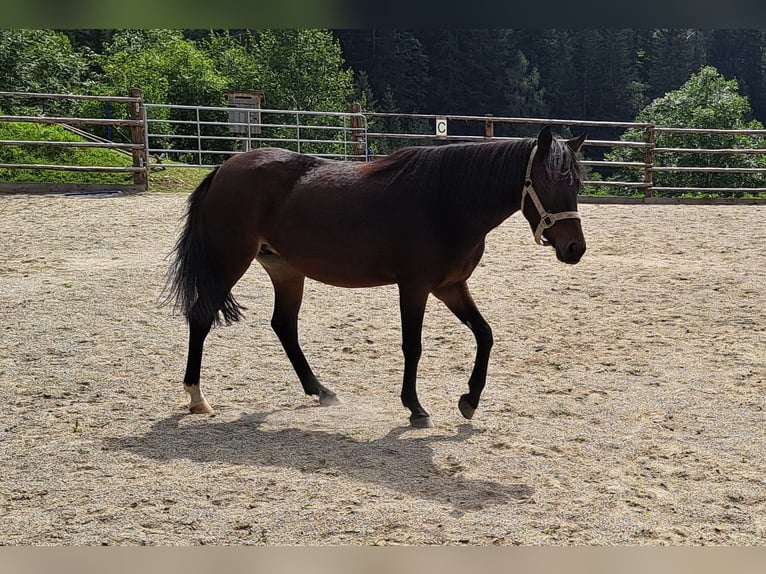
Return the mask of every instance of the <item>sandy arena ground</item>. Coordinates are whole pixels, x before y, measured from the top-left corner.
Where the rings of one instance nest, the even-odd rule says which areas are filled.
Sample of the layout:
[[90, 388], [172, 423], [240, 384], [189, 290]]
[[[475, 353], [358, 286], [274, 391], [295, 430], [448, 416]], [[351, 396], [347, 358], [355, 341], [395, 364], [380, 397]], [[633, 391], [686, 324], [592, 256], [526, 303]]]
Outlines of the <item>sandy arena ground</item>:
[[398, 398], [402, 364], [396, 288], [345, 290], [308, 282], [300, 324], [303, 347], [318, 376], [344, 400], [342, 407], [322, 408], [305, 396], [269, 325], [273, 292], [266, 275], [256, 264], [234, 290], [248, 310], [241, 324], [212, 331], [203, 364], [203, 389], [217, 414], [188, 416], [182, 382], [187, 332], [183, 319], [158, 304], [166, 265], [186, 205], [184, 195], [146, 194], [122, 197], [0, 197], [2, 240], [0, 269], [0, 544], [71, 545], [188, 545], [211, 544], [302, 545], [606, 545], [764, 545], [766, 533], [766, 206], [581, 206], [589, 249], [579, 266], [559, 264], [552, 251], [538, 247], [518, 213], [489, 236], [486, 256], [469, 284], [495, 335], [488, 385], [474, 420], [464, 421], [456, 408], [473, 362], [474, 338], [438, 301], [431, 299], [425, 319], [419, 394], [436, 428], [412, 430]]

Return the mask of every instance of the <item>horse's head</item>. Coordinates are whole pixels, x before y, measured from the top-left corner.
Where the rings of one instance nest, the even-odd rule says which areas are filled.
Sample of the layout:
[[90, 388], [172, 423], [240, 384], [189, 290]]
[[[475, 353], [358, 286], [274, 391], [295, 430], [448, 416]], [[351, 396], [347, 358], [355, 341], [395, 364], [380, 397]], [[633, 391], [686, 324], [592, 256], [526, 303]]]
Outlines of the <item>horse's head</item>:
[[521, 210], [534, 232], [535, 241], [541, 245], [550, 245], [555, 248], [558, 259], [563, 262], [573, 264], [578, 263], [586, 249], [586, 245], [577, 208], [577, 197], [582, 184], [582, 174], [576, 155], [585, 140], [585, 135], [568, 140], [561, 140], [553, 137], [550, 127], [545, 127], [540, 132], [528, 160], [521, 202]]

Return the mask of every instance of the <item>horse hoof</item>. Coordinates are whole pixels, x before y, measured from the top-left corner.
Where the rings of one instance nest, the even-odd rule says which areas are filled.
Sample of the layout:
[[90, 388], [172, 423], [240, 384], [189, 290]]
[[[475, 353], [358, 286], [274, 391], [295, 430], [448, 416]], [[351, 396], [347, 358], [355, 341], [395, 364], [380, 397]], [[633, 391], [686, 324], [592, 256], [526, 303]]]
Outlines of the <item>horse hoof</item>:
[[342, 403], [341, 399], [332, 391], [321, 391], [319, 394], [319, 402], [320, 406], [332, 406], [341, 405]]
[[212, 414], [214, 411], [207, 402], [204, 398], [203, 401], [196, 404], [190, 405], [189, 409], [190, 413], [195, 414]]
[[413, 428], [432, 428], [433, 424], [429, 415], [416, 415], [414, 414], [410, 416], [410, 423]]
[[460, 398], [458, 406], [461, 413], [466, 419], [471, 419], [476, 411], [476, 407], [472, 406], [468, 401], [466, 395], [464, 395]]

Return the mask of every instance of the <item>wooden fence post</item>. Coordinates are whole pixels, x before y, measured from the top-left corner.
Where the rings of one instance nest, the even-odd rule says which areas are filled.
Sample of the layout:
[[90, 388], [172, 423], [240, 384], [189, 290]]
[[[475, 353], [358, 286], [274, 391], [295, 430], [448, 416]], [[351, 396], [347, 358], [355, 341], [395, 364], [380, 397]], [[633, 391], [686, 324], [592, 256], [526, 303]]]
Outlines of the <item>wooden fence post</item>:
[[359, 115], [362, 111], [361, 105], [357, 102], [353, 102], [351, 109], [352, 114], [351, 119], [352, 132], [351, 137], [352, 141], [353, 159], [364, 161], [366, 158], [366, 152], [364, 132], [365, 132], [363, 118]]
[[490, 114], [485, 114], [486, 119], [485, 122], [485, 138], [490, 139], [494, 138], [494, 124], [492, 119], [494, 115]]
[[140, 148], [134, 148], [132, 151], [133, 167], [144, 168], [139, 171], [133, 172], [133, 182], [135, 185], [142, 186], [144, 190], [148, 190], [148, 156], [146, 147], [145, 130], [145, 109], [143, 105], [143, 95], [142, 90], [134, 88], [129, 91], [129, 95], [141, 101], [129, 103], [130, 113], [131, 120], [140, 120], [140, 125], [131, 125], [131, 135], [132, 143], [140, 145]]
[[645, 160], [645, 168], [644, 181], [646, 185], [645, 190], [645, 198], [651, 198], [653, 195], [653, 168], [655, 141], [655, 127], [653, 124], [647, 127], [647, 143], [649, 144], [646, 149]]

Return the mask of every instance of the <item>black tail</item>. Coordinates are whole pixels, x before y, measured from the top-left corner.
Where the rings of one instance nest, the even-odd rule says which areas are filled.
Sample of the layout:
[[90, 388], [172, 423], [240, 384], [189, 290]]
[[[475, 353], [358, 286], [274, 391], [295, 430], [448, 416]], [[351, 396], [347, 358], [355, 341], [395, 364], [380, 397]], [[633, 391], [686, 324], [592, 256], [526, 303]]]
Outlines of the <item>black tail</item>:
[[215, 272], [211, 255], [200, 224], [200, 214], [203, 201], [209, 190], [212, 181], [218, 169], [217, 167], [203, 180], [189, 198], [185, 227], [175, 246], [173, 253], [173, 261], [169, 270], [165, 291], [167, 295], [165, 303], [174, 301], [174, 308], [182, 311], [189, 323], [218, 324], [223, 320], [227, 325], [242, 319], [242, 308], [233, 297], [228, 286], [223, 285], [221, 279]]

